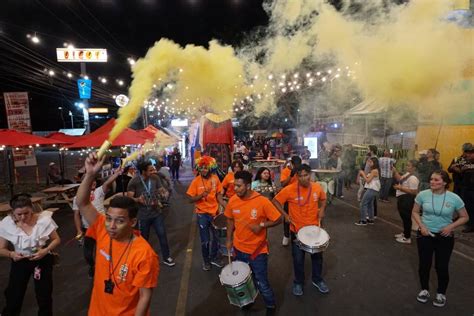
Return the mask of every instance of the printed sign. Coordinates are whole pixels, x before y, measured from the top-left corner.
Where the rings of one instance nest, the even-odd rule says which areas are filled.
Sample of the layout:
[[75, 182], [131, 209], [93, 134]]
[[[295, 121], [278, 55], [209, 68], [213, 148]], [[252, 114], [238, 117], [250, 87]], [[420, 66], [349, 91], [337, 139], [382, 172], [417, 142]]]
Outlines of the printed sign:
[[[32, 132], [29, 108], [28, 93], [26, 92], [10, 92], [4, 93], [4, 97], [7, 117], [8, 124], [8, 128], [14, 130], [26, 133], [30, 133]], [[34, 149], [26, 148], [21, 148], [13, 150], [13, 158], [14, 156], [15, 167], [30, 166], [36, 166], [37, 164]]]

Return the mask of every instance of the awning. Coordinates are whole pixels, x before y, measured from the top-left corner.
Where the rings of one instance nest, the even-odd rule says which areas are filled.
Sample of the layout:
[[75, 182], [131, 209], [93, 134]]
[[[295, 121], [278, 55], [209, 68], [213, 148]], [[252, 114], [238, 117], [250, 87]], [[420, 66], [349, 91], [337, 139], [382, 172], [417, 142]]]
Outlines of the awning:
[[386, 112], [388, 108], [388, 106], [380, 103], [373, 99], [369, 99], [362, 102], [355, 106], [344, 113], [344, 116], [369, 115], [372, 114], [378, 114]]
[[46, 136], [46, 138], [54, 140], [57, 140], [67, 144], [72, 144], [82, 140], [85, 137], [81, 136], [73, 136], [67, 135], [61, 132], [53, 132]]
[[[141, 135], [136, 131], [126, 127], [112, 143], [113, 146], [136, 145], [146, 143], [147, 138]], [[85, 136], [82, 140], [71, 145], [66, 147], [72, 148], [95, 147], [100, 147], [104, 141], [108, 139], [109, 135], [109, 131], [104, 130], [102, 133], [97, 133], [95, 132]]]
[[27, 133], [20, 132], [15, 130], [7, 129], [2, 129], [0, 132], [0, 146], [4, 146], [21, 147], [32, 145], [44, 145], [63, 144], [63, 142], [58, 140], [42, 137]]

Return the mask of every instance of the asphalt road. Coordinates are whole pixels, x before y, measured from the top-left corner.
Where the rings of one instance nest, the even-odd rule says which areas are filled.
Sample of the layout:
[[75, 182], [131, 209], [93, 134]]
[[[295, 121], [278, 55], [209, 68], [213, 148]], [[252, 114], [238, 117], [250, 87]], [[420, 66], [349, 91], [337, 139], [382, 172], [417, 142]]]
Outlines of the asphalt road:
[[[443, 308], [435, 308], [431, 303], [421, 304], [416, 301], [419, 285], [417, 273], [418, 258], [415, 244], [409, 245], [397, 244], [392, 236], [401, 231], [401, 222], [396, 211], [395, 198], [389, 203], [379, 204], [379, 217], [374, 226], [360, 227], [353, 225], [358, 218], [357, 204], [353, 190], [345, 192], [345, 200], [335, 200], [328, 210], [324, 225], [331, 237], [330, 245], [324, 255], [323, 275], [330, 289], [330, 293], [326, 295], [320, 294], [310, 281], [310, 258], [306, 259], [306, 281], [303, 297], [294, 297], [291, 292], [293, 277], [291, 253], [290, 248], [281, 246], [282, 226], [270, 229], [269, 279], [277, 298], [278, 315], [463, 315], [473, 316], [474, 312], [474, 244], [470, 236], [460, 236], [450, 263], [450, 282], [447, 294], [447, 305]], [[177, 263], [175, 267], [161, 266], [158, 287], [154, 292], [151, 305], [151, 315], [265, 315], [265, 308], [260, 295], [251, 310], [243, 311], [229, 304], [225, 290], [218, 281], [219, 269], [215, 268], [208, 272], [201, 270], [200, 241], [194, 220], [193, 207], [185, 198], [184, 193], [192, 177], [189, 169], [176, 186], [171, 209], [167, 217], [166, 222], [172, 255]], [[72, 212], [68, 209], [63, 209], [54, 215], [63, 242], [60, 248], [61, 265], [54, 270], [54, 306], [56, 315], [86, 315], [90, 296], [91, 281], [87, 276], [87, 268], [82, 256], [82, 250], [74, 241], [66, 243], [75, 236]], [[36, 315], [36, 303], [32, 284], [30, 284], [25, 298], [22, 315]], [[4, 289], [8, 280], [9, 260], [0, 259], [0, 291]], [[431, 280], [432, 297], [436, 288], [436, 277], [433, 268]], [[151, 242], [157, 252], [160, 244], [153, 232]], [[0, 295], [0, 306], [4, 306], [4, 297]]]

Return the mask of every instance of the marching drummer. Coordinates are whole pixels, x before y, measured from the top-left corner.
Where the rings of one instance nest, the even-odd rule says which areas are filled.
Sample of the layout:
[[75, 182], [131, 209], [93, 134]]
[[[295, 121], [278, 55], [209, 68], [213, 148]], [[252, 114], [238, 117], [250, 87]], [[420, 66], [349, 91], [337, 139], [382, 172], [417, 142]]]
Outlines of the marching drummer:
[[[291, 156], [291, 160], [287, 166], [281, 171], [280, 180], [281, 187], [285, 187], [289, 185], [297, 182], [297, 178], [296, 171], [302, 162], [301, 158], [298, 156]], [[288, 246], [290, 237], [290, 233], [289, 224], [284, 220], [283, 227], [284, 231], [284, 235], [282, 241], [282, 246]], [[288, 203], [285, 203], [283, 208], [286, 213], [288, 213]]]
[[186, 193], [191, 201], [195, 203], [195, 211], [197, 214], [197, 222], [200, 234], [203, 263], [202, 267], [205, 272], [211, 270], [211, 264], [221, 269], [223, 265], [217, 257], [218, 251], [218, 238], [217, 233], [212, 224], [214, 218], [218, 212], [219, 204], [224, 208], [226, 203], [223, 199], [222, 192], [222, 185], [218, 177], [214, 173], [217, 169], [217, 164], [214, 158], [207, 156], [203, 156], [196, 160], [195, 168], [198, 173], [197, 177], [192, 181]]
[[269, 284], [267, 271], [268, 263], [268, 255], [267, 228], [278, 225], [281, 221], [281, 215], [270, 200], [255, 191], [251, 190], [252, 174], [247, 171], [237, 171], [235, 175], [234, 189], [236, 193], [229, 201], [224, 213], [227, 218], [227, 247], [230, 251], [233, 245], [236, 255], [236, 260], [248, 263], [253, 273], [254, 279], [259, 290], [262, 295], [268, 311], [270, 312], [275, 310], [275, 299], [273, 291]]
[[[315, 225], [320, 226], [321, 220], [324, 216], [326, 204], [326, 195], [319, 184], [310, 181], [311, 169], [309, 165], [303, 164], [297, 168], [297, 173], [298, 181], [283, 188], [276, 196], [273, 201], [280, 212], [290, 224], [292, 247], [293, 264], [295, 277], [292, 291], [295, 296], [299, 296], [303, 295], [304, 274], [304, 265], [305, 251], [301, 250], [295, 242], [296, 235], [301, 228], [310, 225]], [[311, 254], [312, 266], [312, 284], [322, 293], [327, 294], [329, 290], [321, 275], [322, 273], [322, 252]], [[282, 205], [288, 201], [289, 206], [289, 215], [283, 210]]]

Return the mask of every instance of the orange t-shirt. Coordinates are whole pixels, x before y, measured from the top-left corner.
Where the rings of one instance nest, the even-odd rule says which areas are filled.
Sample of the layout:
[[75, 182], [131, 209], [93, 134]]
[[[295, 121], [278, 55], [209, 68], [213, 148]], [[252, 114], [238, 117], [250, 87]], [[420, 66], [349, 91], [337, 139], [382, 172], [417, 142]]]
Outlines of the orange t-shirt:
[[[291, 174], [292, 170], [287, 166], [281, 172], [280, 179], [280, 183], [284, 181], [289, 177], [291, 176]], [[291, 184], [296, 183], [297, 179], [297, 175], [295, 174], [291, 179], [287, 186]]]
[[[257, 235], [248, 227], [251, 224], [259, 224], [267, 220], [274, 221], [278, 220], [281, 215], [274, 205], [265, 197], [256, 192], [253, 191], [250, 197], [244, 200], [235, 195], [229, 200], [224, 213], [226, 217], [234, 220], [235, 230], [233, 236], [233, 245], [240, 251], [249, 254], [253, 254], [262, 242], [266, 240], [266, 229], [262, 229]], [[268, 253], [268, 247], [266, 246], [258, 253]]]
[[192, 181], [186, 193], [191, 196], [196, 196], [201, 194], [206, 190], [209, 192], [206, 198], [201, 199], [195, 202], [195, 208], [196, 213], [201, 214], [206, 213], [210, 214], [214, 216], [218, 212], [218, 207], [217, 194], [222, 192], [223, 188], [221, 183], [219, 179], [215, 174], [211, 174], [207, 180], [199, 175]]
[[223, 180], [222, 185], [224, 189], [228, 189], [226, 191], [226, 195], [229, 199], [231, 197], [235, 194], [234, 185], [234, 180], [235, 182], [234, 173], [231, 171], [230, 170]]
[[[112, 295], [104, 292], [105, 287], [104, 282], [109, 279], [110, 242], [110, 238], [105, 228], [105, 215], [99, 215], [93, 225], [88, 228], [86, 236], [96, 239], [95, 275], [88, 315], [93, 316], [115, 315], [134, 316], [139, 299], [139, 288], [154, 288], [157, 286], [159, 271], [158, 257], [147, 241], [136, 233], [127, 251], [128, 242], [118, 242], [114, 240], [112, 243], [112, 256], [114, 272], [112, 280], [115, 284]], [[121, 282], [121, 268], [126, 262], [128, 271]], [[118, 262], [121, 256], [123, 258]]]
[[[326, 200], [326, 194], [318, 183], [311, 182], [308, 188], [301, 187], [297, 181], [296, 183], [284, 187], [274, 198], [282, 205], [287, 201], [289, 205], [289, 212], [292, 222], [290, 226], [291, 232], [298, 232], [300, 228], [310, 225], [319, 225], [318, 213], [319, 211], [318, 201]], [[299, 188], [299, 195], [298, 192], [298, 186]]]

